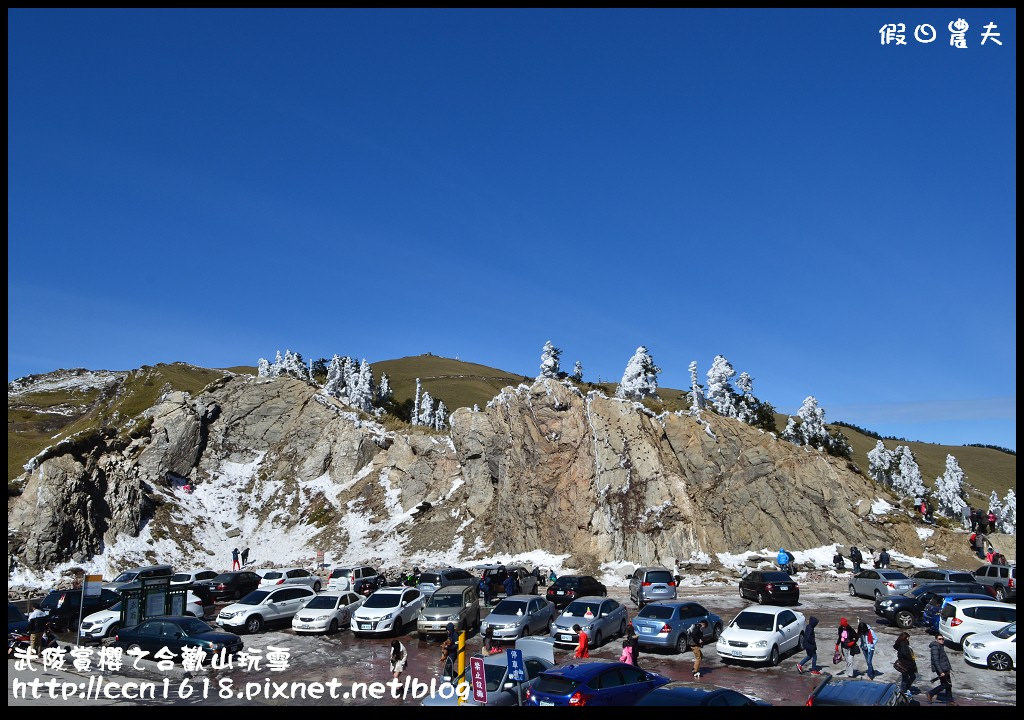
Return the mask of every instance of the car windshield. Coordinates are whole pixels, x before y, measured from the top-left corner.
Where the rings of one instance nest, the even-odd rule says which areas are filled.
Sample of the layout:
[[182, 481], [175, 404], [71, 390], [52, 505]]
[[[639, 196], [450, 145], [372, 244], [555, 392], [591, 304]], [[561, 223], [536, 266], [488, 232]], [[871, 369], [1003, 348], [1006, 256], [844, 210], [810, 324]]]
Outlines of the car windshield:
[[567, 577], [565, 578], [558, 578], [553, 585], [553, 587], [562, 588], [573, 588], [578, 587], [580, 580], [576, 577]]
[[732, 625], [744, 630], [748, 630], [764, 632], [770, 632], [773, 628], [774, 615], [766, 613], [753, 612], [743, 611], [734, 620]]
[[592, 602], [581, 601], [577, 600], [568, 605], [563, 612], [563, 616], [582, 616], [586, 614], [589, 608], [591, 613], [596, 615], [599, 608]]
[[505, 665], [486, 664], [485, 669], [486, 687], [488, 692], [493, 692], [498, 690], [505, 675], [507, 669]]
[[497, 615], [522, 615], [526, 613], [527, 605], [525, 601], [519, 601], [501, 600], [491, 613]]
[[674, 582], [671, 573], [667, 571], [648, 571], [644, 581], [651, 583], [665, 583]]
[[333, 579], [343, 577], [349, 577], [351, 573], [351, 569], [334, 569], [328, 579]]
[[269, 596], [270, 592], [268, 591], [257, 591], [250, 592], [250, 593], [240, 600], [239, 599], [238, 604], [247, 605], [259, 605]]
[[179, 626], [186, 635], [193, 636], [211, 631], [212, 629], [210, 625], [197, 619], [188, 619], [178, 623]]
[[171, 582], [191, 582], [191, 575], [187, 573], [179, 573], [171, 576]]
[[397, 593], [374, 593], [364, 602], [363, 607], [370, 608], [389, 608], [399, 606], [401, 595]]
[[975, 577], [967, 573], [953, 573], [949, 575], [948, 581], [952, 582], [956, 582], [971, 583], [975, 582]]
[[125, 583], [134, 581], [137, 577], [137, 573], [131, 572], [124, 572], [119, 575], [112, 581], [115, 583]]
[[457, 595], [449, 593], [435, 593], [431, 598], [427, 606], [429, 608], [449, 608], [460, 607], [462, 603], [462, 594]]
[[580, 682], [560, 675], [552, 674], [542, 673], [536, 682], [534, 687], [537, 691], [557, 695], [562, 695], [570, 693], [578, 687]]
[[222, 573], [214, 578], [212, 582], [220, 584], [223, 583], [228, 583], [235, 579], [235, 574], [231, 573]]
[[273, 571], [265, 574], [263, 579], [269, 580], [273, 579], [277, 579], [283, 577], [283, 572]]
[[304, 609], [336, 609], [341, 596], [321, 595], [313, 597], [304, 607]]
[[1007, 625], [1000, 629], [993, 632], [993, 635], [1001, 639], [1007, 639], [1015, 635], [1016, 632], [1015, 627], [1015, 623], [1010, 623], [1012, 624]]
[[422, 573], [418, 581], [423, 584], [434, 584], [436, 585], [440, 583], [440, 575], [433, 573]]
[[897, 571], [883, 571], [879, 573], [882, 577], [888, 580], [898, 580], [909, 579], [904, 573]]
[[791, 582], [792, 580], [789, 574], [782, 572], [764, 572], [762, 575], [762, 579], [767, 582]]
[[666, 620], [671, 618], [673, 614], [673, 607], [661, 605], [647, 605], [638, 613], [637, 617], [661, 620]]

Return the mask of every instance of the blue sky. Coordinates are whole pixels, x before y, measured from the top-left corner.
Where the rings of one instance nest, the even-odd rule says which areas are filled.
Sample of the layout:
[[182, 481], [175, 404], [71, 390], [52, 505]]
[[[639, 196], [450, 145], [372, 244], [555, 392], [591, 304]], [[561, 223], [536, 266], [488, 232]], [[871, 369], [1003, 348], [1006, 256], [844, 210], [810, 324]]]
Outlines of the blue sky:
[[[888, 434], [941, 443], [990, 443], [1015, 448], [1015, 52], [1013, 10], [841, 10], [837, 11], [28, 11], [8, 11], [8, 378], [68, 367], [119, 369], [180, 360], [206, 366], [246, 365], [287, 347], [314, 358], [339, 353], [379, 360], [430, 352], [535, 375], [545, 340], [564, 348], [563, 366], [582, 360], [587, 379], [617, 379], [637, 345], [647, 344], [668, 387], [688, 386], [688, 363], [697, 359], [702, 378], [719, 352], [755, 378], [755, 393], [789, 413], [813, 393], [832, 420], [845, 420]], [[881, 45], [878, 28], [891, 21], [907, 24], [907, 46]], [[947, 23], [967, 19], [967, 49], [951, 48]], [[923, 22], [939, 29], [935, 43], [919, 44], [912, 29]], [[980, 44], [982, 25], [994, 21], [1004, 45]]]

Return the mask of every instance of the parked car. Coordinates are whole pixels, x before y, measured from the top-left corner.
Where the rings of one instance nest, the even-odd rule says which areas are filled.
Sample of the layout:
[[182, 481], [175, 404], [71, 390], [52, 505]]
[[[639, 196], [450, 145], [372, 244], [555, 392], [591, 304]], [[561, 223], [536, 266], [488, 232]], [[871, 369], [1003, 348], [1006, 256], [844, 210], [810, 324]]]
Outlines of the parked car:
[[702, 683], [682, 681], [674, 681], [651, 690], [636, 703], [637, 706], [702, 706], [725, 707], [758, 706], [771, 706], [771, 703], [744, 695], [732, 689], [712, 686]]
[[900, 595], [913, 588], [913, 583], [903, 572], [892, 570], [877, 570], [869, 569], [853, 575], [849, 584], [849, 594], [853, 596], [872, 597], [876, 600], [886, 595]]
[[481, 632], [485, 633], [489, 628], [493, 628], [493, 636], [496, 640], [517, 638], [535, 634], [550, 634], [555, 611], [554, 604], [536, 596], [530, 595], [514, 595], [501, 600], [492, 610], [485, 620], [481, 622]]
[[963, 641], [963, 653], [965, 661], [972, 664], [983, 665], [995, 670], [1010, 670], [1014, 669], [1016, 662], [1015, 637], [1016, 633], [1015, 621], [995, 631], [974, 634]]
[[292, 618], [292, 629], [297, 633], [335, 633], [342, 627], [350, 626], [352, 615], [363, 603], [366, 598], [353, 592], [338, 592], [328, 591], [312, 597]]
[[646, 603], [654, 601], [676, 599], [677, 595], [676, 581], [670, 570], [661, 566], [637, 568], [629, 579], [629, 597], [639, 608], [643, 608]]
[[457, 568], [449, 567], [447, 568], [432, 569], [422, 573], [415, 588], [428, 597], [441, 588], [456, 585], [477, 587], [479, 580], [467, 571]]
[[824, 680], [813, 689], [805, 704], [807, 706], [893, 706], [909, 704], [907, 697], [900, 692], [899, 684], [874, 681], [836, 678], [828, 673], [824, 673]]
[[428, 635], [444, 635], [448, 624], [453, 623], [457, 632], [479, 627], [481, 622], [481, 612], [479, 598], [475, 587], [464, 585], [449, 585], [432, 593], [421, 610], [417, 620], [417, 631], [420, 639], [426, 639]]
[[139, 587], [140, 581], [146, 579], [165, 577], [169, 579], [173, 574], [173, 568], [169, 565], [152, 565], [129, 569], [121, 573], [110, 582], [104, 584], [103, 588], [117, 592], [132, 588]]
[[997, 565], [987, 564], [980, 567], [973, 573], [977, 582], [993, 588], [996, 599], [1002, 601], [1015, 600], [1016, 594], [1016, 565]]
[[984, 633], [999, 629], [1007, 624], [1015, 622], [1016, 607], [996, 600], [958, 600], [947, 603], [940, 613], [939, 633], [947, 640], [959, 644], [965, 639], [976, 633]]
[[739, 581], [739, 594], [741, 598], [752, 598], [759, 604], [776, 604], [789, 603], [796, 604], [799, 600], [799, 586], [788, 573], [781, 571], [751, 571]]
[[334, 591], [350, 591], [357, 592], [361, 591], [355, 586], [362, 581], [366, 581], [372, 584], [375, 590], [383, 585], [383, 578], [378, 574], [377, 570], [369, 566], [340, 566], [333, 568], [328, 578], [327, 589]]
[[233, 571], [218, 575], [210, 582], [210, 595], [215, 601], [236, 600], [240, 599], [259, 587], [262, 577], [253, 571]]
[[799, 649], [802, 645], [806, 621], [802, 613], [782, 607], [766, 605], [752, 605], [740, 612], [719, 635], [716, 648], [722, 661], [739, 660], [766, 662], [771, 665], [778, 665], [782, 654], [793, 649]]
[[171, 576], [170, 581], [172, 585], [190, 584], [211, 581], [218, 576], [218, 573], [208, 568], [204, 569], [175, 573]]
[[911, 578], [914, 587], [935, 582], [962, 583], [972, 583], [976, 582], [972, 573], [966, 571], [943, 569], [924, 569], [915, 573]]
[[687, 601], [662, 601], [646, 605], [633, 620], [633, 626], [638, 636], [638, 644], [666, 648], [674, 648], [679, 654], [688, 649], [687, 630], [702, 620], [709, 622], [705, 638], [708, 644], [716, 641], [723, 628], [723, 621], [721, 617], [709, 611], [699, 603]]
[[117, 592], [104, 588], [99, 596], [85, 598], [84, 609], [82, 605], [82, 590], [53, 590], [41, 602], [41, 610], [48, 613], [48, 620], [57, 632], [77, 629], [80, 613], [83, 618], [99, 610], [107, 608], [120, 601], [121, 597]]
[[[118, 632], [121, 626], [122, 600], [110, 607], [93, 613], [83, 619], [78, 631], [79, 642], [83, 644], [91, 641], [98, 642], [105, 638], [112, 637]], [[200, 619], [205, 618], [205, 607], [197, 596], [189, 591], [186, 596], [185, 614]]]
[[201, 647], [209, 654], [219, 653], [223, 648], [229, 656], [239, 653], [243, 648], [243, 642], [238, 635], [218, 630], [204, 622], [190, 616], [167, 616], [147, 620], [135, 627], [119, 630], [115, 637], [115, 645], [125, 649], [139, 648], [152, 653], [166, 647], [176, 656], [180, 656], [184, 647]]
[[9, 633], [16, 632], [27, 632], [28, 623], [27, 616], [13, 603], [9, 601], [9, 624], [8, 622]]
[[[484, 657], [485, 686], [487, 695], [486, 706], [514, 706], [519, 704], [520, 692], [525, 698], [542, 671], [554, 668], [553, 646], [546, 639], [536, 638], [523, 638], [516, 641], [515, 648], [523, 653], [526, 678], [524, 683], [508, 677], [508, 655], [504, 652]], [[439, 694], [429, 695], [423, 702], [423, 706], [458, 706], [458, 697], [453, 693], [447, 697], [443, 697]], [[480, 705], [470, 694], [463, 705]]]
[[589, 596], [577, 599], [568, 605], [553, 623], [551, 635], [554, 639], [555, 644], [576, 646], [579, 640], [578, 634], [571, 628], [578, 623], [590, 639], [591, 646], [598, 647], [606, 640], [618, 635], [624, 636], [628, 619], [628, 613], [626, 607], [615, 600], [598, 596]]
[[[935, 634], [938, 634], [942, 609], [950, 602], [958, 600], [992, 600], [991, 594], [981, 593], [941, 593], [936, 595], [930, 600], [923, 613], [923, 621], [927, 628]], [[985, 590], [991, 590], [989, 587]]]
[[287, 568], [274, 569], [264, 574], [260, 583], [260, 587], [263, 588], [289, 584], [304, 585], [310, 587], [317, 593], [321, 590], [322, 584], [319, 577], [302, 568], [293, 567]]
[[289, 621], [316, 594], [310, 587], [288, 584], [287, 585], [254, 590], [238, 601], [222, 609], [217, 618], [217, 624], [226, 628], [244, 630], [250, 633], [260, 632], [267, 624]]
[[959, 592], [968, 593], [984, 593], [984, 586], [973, 582], [958, 583], [950, 582], [934, 582], [936, 583], [920, 584], [899, 596], [883, 596], [875, 601], [874, 609], [877, 616], [885, 618], [900, 628], [907, 629], [912, 627], [923, 618], [925, 609], [934, 597], [947, 593]]
[[407, 624], [414, 620], [425, 603], [425, 598], [416, 588], [395, 587], [387, 587], [374, 591], [354, 613], [351, 630], [355, 635], [368, 634], [379, 634], [393, 632], [398, 635]]
[[529, 691], [525, 705], [538, 706], [604, 706], [631, 705], [655, 688], [667, 684], [670, 679], [662, 675], [642, 670], [636, 666], [611, 660], [589, 659], [579, 660], [542, 672]]
[[591, 576], [580, 576], [564, 576], [557, 578], [555, 582], [547, 587], [546, 599], [554, 604], [556, 608], [561, 608], [567, 605], [578, 597], [589, 596], [607, 596], [607, 588]]
[[526, 568], [521, 566], [485, 565], [481, 574], [482, 577], [490, 586], [492, 597], [500, 597], [505, 595], [504, 582], [510, 574], [517, 579], [517, 592], [520, 580], [530, 573]]

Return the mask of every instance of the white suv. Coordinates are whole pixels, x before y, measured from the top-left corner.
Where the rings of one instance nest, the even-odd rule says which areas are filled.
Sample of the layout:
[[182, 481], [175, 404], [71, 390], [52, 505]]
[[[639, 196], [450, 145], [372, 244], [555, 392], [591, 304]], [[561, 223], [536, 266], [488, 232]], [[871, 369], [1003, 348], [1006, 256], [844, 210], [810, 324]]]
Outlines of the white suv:
[[292, 567], [294, 568], [283, 568], [270, 570], [263, 574], [260, 588], [264, 588], [288, 584], [306, 585], [318, 593], [321, 588], [321, 583], [319, 578], [305, 569]]
[[334, 591], [352, 591], [359, 592], [360, 581], [365, 580], [369, 582], [375, 587], [379, 584], [378, 573], [374, 568], [367, 566], [340, 566], [332, 569], [328, 581], [328, 589]]
[[414, 620], [425, 603], [425, 597], [416, 588], [389, 587], [378, 590], [368, 597], [365, 601], [352, 615], [351, 629], [354, 634], [382, 633], [391, 632], [400, 633], [404, 626]]
[[970, 600], [964, 599], [950, 602], [941, 610], [939, 630], [940, 634], [949, 641], [960, 644], [967, 638], [974, 634], [992, 632], [1016, 621], [1016, 606], [993, 600]]
[[267, 623], [279, 621], [289, 621], [316, 594], [311, 588], [292, 584], [286, 584], [276, 588], [260, 588], [253, 591], [240, 600], [222, 609], [217, 618], [217, 623], [224, 628], [235, 630], [245, 630], [251, 633], [260, 632]]
[[[107, 637], [113, 637], [120, 628], [122, 601], [108, 608], [91, 614], [84, 618], [79, 628], [79, 638], [81, 644], [91, 640], [99, 641]], [[201, 619], [205, 617], [205, 609], [199, 597], [191, 592], [187, 592], [186, 599], [185, 614]]]

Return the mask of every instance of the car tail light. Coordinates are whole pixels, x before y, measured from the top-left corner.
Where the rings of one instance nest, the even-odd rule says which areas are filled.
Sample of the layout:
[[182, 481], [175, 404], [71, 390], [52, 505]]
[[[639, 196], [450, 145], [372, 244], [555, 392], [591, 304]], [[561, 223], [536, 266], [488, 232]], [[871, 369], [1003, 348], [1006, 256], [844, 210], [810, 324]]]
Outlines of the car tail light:
[[665, 633], [669, 633], [671, 632], [671, 628], [666, 622], [661, 629], [660, 632]]
[[531, 692], [530, 688], [527, 688], [525, 694], [525, 700], [528, 701], [531, 699]]
[[806, 700], [805, 706], [813, 706], [814, 704], [814, 700], [813, 696], [809, 697], [808, 696], [807, 702]]
[[222, 591], [226, 589], [225, 584], [223, 583], [219, 584], [218, 584], [216, 588], [218, 591]]
[[774, 591], [774, 586], [772, 583], [768, 583], [767, 585], [766, 583], [765, 590], [770, 593]]
[[568, 590], [566, 594], [569, 595], [575, 595], [575, 591], [571, 590]]
[[1008, 580], [1008, 588], [1012, 590], [1015, 586], [1015, 579], [1011, 576]]
[[953, 618], [950, 622], [950, 626], [953, 627], [959, 626], [963, 622], [962, 619], [958, 618]]
[[675, 587], [676, 585], [677, 584], [673, 581], [671, 581], [666, 584], [670, 587]]
[[274, 583], [277, 585], [284, 584], [284, 580], [283, 578]]
[[569, 706], [585, 706], [587, 702], [591, 696], [585, 694], [580, 691], [577, 691], [571, 695], [568, 702]]

